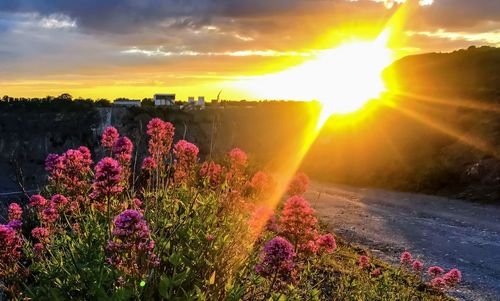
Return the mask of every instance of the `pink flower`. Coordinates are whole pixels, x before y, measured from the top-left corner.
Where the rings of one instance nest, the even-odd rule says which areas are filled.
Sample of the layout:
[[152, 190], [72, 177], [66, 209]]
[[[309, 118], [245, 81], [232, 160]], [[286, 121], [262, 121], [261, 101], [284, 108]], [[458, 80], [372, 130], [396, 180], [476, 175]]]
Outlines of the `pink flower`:
[[43, 209], [41, 216], [43, 222], [47, 224], [51, 224], [55, 222], [59, 217], [59, 216], [58, 212], [56, 208], [56, 204], [52, 201], [51, 201], [46, 208]]
[[330, 254], [331, 253], [336, 249], [336, 242], [334, 236], [331, 234], [327, 234], [320, 236], [320, 238], [318, 240], [318, 244], [320, 248]]
[[80, 233], [80, 224], [76, 223], [73, 223], [71, 227], [72, 227], [72, 230], [76, 233]]
[[16, 203], [12, 203], [9, 205], [8, 214], [9, 221], [16, 220], [21, 220], [22, 218], [22, 214], [23, 212], [21, 207]]
[[34, 252], [36, 256], [41, 256], [43, 253], [45, 248], [43, 244], [41, 243], [35, 243], [33, 247], [33, 252]]
[[156, 256], [153, 252], [154, 246], [154, 242], [150, 237], [150, 232], [147, 224], [141, 213], [135, 210], [126, 210], [115, 218], [114, 223], [114, 228], [112, 232], [112, 240], [108, 241], [107, 249], [110, 253], [108, 260], [110, 264], [114, 265], [118, 269], [126, 273], [137, 276], [141, 276], [145, 275], [149, 266], [156, 264], [157, 260]]
[[358, 264], [362, 269], [366, 269], [370, 267], [370, 260], [368, 256], [363, 255], [361, 256], [360, 256], [358, 260]]
[[443, 276], [443, 279], [448, 286], [453, 287], [457, 285], [460, 282], [462, 278], [462, 274], [461, 273], [458, 269], [454, 268], [448, 272]]
[[184, 140], [180, 140], [175, 144], [173, 152], [176, 159], [174, 166], [175, 170], [174, 175], [175, 180], [180, 183], [188, 180], [191, 174], [198, 159], [197, 157], [199, 152], [199, 150], [195, 145]]
[[36, 239], [40, 241], [39, 242], [44, 244], [48, 242], [49, 240], [49, 236], [50, 232], [46, 228], [42, 227], [36, 227], [38, 228], [34, 228], [31, 232], [32, 236]]
[[295, 253], [292, 244], [285, 239], [279, 236], [272, 239], [265, 244], [263, 252], [259, 263], [256, 267], [256, 272], [261, 275], [265, 276], [269, 276], [277, 274], [283, 278], [289, 276], [294, 267], [294, 261]]
[[21, 238], [14, 229], [6, 225], [0, 225], [0, 268], [0, 278], [4, 277], [8, 275], [8, 273], [16, 273], [17, 268], [17, 263], [21, 256], [20, 250], [22, 246], [22, 240]]
[[42, 196], [40, 195], [32, 195], [30, 199], [29, 206], [32, 207], [42, 208], [46, 206], [47, 206], [48, 201]]
[[406, 251], [402, 253], [400, 260], [400, 264], [403, 265], [410, 265], [412, 262], [412, 256], [410, 252]]
[[307, 190], [309, 182], [309, 179], [306, 174], [302, 173], [298, 173], [290, 182], [289, 184], [287, 193], [292, 196], [295, 195], [300, 195], [304, 194]]
[[262, 196], [270, 193], [272, 189], [272, 185], [270, 176], [266, 173], [262, 171], [259, 171], [255, 173], [250, 182], [250, 185], [253, 190], [258, 196]]
[[445, 288], [446, 287], [446, 283], [443, 278], [439, 277], [435, 277], [437, 278], [432, 279], [431, 284], [431, 286], [435, 288], [440, 290]]
[[314, 210], [310, 206], [308, 202], [303, 198], [299, 196], [293, 196], [286, 201], [283, 209], [280, 221], [280, 226], [281, 234], [296, 245], [306, 243], [311, 240], [316, 240], [317, 230], [316, 232], [317, 221]]
[[93, 184], [93, 188], [92, 197], [96, 198], [100, 196], [108, 196], [123, 191], [122, 183], [122, 179], [121, 168], [117, 161], [109, 157], [106, 157], [97, 164], [95, 171], [95, 179]]
[[115, 128], [111, 126], [105, 129], [102, 135], [101, 142], [102, 146], [108, 149], [111, 149], [118, 139], [119, 138], [119, 134], [116, 128]]
[[222, 166], [212, 161], [209, 162], [207, 161], [202, 164], [199, 174], [200, 173], [201, 178], [208, 179], [208, 181], [210, 186], [215, 187], [221, 184], [222, 182]]
[[163, 163], [163, 159], [167, 157], [170, 150], [173, 139], [174, 133], [174, 128], [172, 124], [164, 121], [158, 118], [154, 118], [147, 124], [147, 133], [150, 137], [148, 150], [150, 154], [157, 164]]
[[55, 194], [57, 195], [52, 196], [51, 200], [55, 205], [55, 206], [58, 210], [62, 210], [68, 203], [68, 199], [64, 196], [60, 194]]
[[211, 234], [208, 234], [206, 238], [207, 238], [208, 241], [212, 241], [216, 238]]
[[150, 172], [154, 171], [157, 167], [156, 161], [151, 157], [148, 157], [144, 158], [141, 169]]
[[234, 149], [230, 150], [228, 154], [231, 167], [231, 169], [236, 170], [241, 170], [245, 168], [247, 166], [248, 162], [248, 158], [246, 153], [240, 149], [238, 148], [232, 148]]
[[371, 276], [375, 278], [380, 276], [381, 274], [381, 270], [380, 268], [376, 268], [376, 269], [372, 271]]
[[122, 165], [124, 166], [129, 164], [131, 160], [132, 156], [133, 148], [133, 144], [129, 138], [125, 136], [124, 137], [120, 137], [115, 143], [113, 146], [113, 154]]
[[444, 272], [444, 269], [438, 266], [432, 266], [428, 268], [428, 275], [432, 277], [436, 277], [440, 275]]
[[423, 263], [417, 260], [415, 260], [414, 262], [413, 260], [412, 266], [412, 270], [417, 273], [421, 273], [423, 269]]
[[90, 174], [92, 161], [90, 152], [88, 148], [81, 146], [77, 150], [71, 149], [59, 156], [51, 153], [47, 158], [46, 163], [46, 170], [49, 171], [49, 181], [58, 187], [66, 190], [68, 194], [72, 196], [86, 192], [89, 187], [88, 176]]

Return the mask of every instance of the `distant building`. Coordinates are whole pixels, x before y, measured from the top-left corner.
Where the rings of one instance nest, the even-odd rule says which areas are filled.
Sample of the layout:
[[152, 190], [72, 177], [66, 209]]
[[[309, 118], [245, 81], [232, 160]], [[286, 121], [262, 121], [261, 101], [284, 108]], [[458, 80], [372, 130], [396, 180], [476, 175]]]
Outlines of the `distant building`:
[[121, 99], [119, 100], [115, 100], [113, 103], [114, 106], [118, 106], [133, 107], [140, 107], [141, 105], [141, 101], [139, 100], [127, 100]]
[[193, 96], [189, 96], [188, 99], [188, 104], [193, 104], [194, 106], [195, 102], [195, 97]]
[[171, 106], [175, 105], [175, 94], [154, 94], [154, 98], [153, 96], [155, 106]]
[[205, 98], [204, 96], [200, 96], [198, 97], [197, 106], [200, 108], [204, 108], [205, 106]]

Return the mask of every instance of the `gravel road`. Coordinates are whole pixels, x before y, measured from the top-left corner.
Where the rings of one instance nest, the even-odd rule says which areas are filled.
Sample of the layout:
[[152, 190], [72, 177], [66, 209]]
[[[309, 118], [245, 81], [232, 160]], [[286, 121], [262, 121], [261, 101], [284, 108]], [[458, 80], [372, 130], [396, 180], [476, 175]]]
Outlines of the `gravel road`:
[[367, 189], [313, 182], [306, 196], [322, 220], [328, 224], [334, 232], [355, 243], [368, 247], [374, 254], [388, 261], [396, 263], [401, 252], [406, 249], [429, 265], [440, 265], [447, 269], [458, 267], [463, 273], [463, 284], [450, 294], [461, 300], [500, 300], [500, 206], [483, 205], [452, 199], [425, 195], [387, 191], [375, 189]]

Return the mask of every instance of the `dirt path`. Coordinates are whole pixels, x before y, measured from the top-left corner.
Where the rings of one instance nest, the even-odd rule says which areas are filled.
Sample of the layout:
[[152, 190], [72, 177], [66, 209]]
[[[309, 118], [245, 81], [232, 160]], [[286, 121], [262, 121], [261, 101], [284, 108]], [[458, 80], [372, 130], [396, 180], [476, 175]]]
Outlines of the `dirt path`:
[[377, 255], [389, 261], [396, 262], [402, 250], [407, 249], [426, 263], [440, 265], [446, 268], [458, 267], [463, 273], [463, 285], [451, 294], [462, 300], [500, 300], [500, 206], [489, 206], [470, 203], [458, 200], [415, 194], [394, 192], [372, 189], [365, 189], [329, 184], [313, 183], [306, 196], [323, 221], [329, 224], [332, 230], [347, 239], [368, 247]]

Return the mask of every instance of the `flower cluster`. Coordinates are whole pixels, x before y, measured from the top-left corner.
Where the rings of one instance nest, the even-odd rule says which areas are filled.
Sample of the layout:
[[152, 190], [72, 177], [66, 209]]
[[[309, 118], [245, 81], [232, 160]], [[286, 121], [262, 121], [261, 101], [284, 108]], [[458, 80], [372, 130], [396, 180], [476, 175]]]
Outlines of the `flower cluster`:
[[0, 278], [6, 277], [8, 275], [16, 273], [17, 267], [17, 263], [21, 256], [22, 239], [15, 229], [7, 225], [0, 225]]
[[53, 154], [49, 154], [45, 162], [45, 167], [49, 174], [49, 180], [57, 186], [72, 195], [76, 195], [84, 191], [88, 188], [88, 176], [91, 171], [92, 160], [90, 150], [86, 147], [82, 146], [77, 149], [70, 149], [61, 155]]
[[363, 269], [369, 269], [371, 266], [369, 257], [365, 255], [363, 255], [359, 257], [358, 261], [358, 265]]
[[22, 214], [23, 212], [21, 207], [16, 203], [12, 203], [9, 205], [8, 214], [9, 221], [17, 220], [21, 220]]
[[256, 272], [261, 275], [285, 278], [289, 276], [294, 267], [294, 257], [296, 256], [292, 244], [282, 237], [279, 236], [272, 239], [265, 244], [264, 248], [259, 264], [256, 265]]
[[[439, 266], [431, 266], [427, 269], [427, 273], [430, 278], [430, 285], [435, 288], [439, 290], [456, 286], [460, 282], [462, 278], [461, 272], [457, 269], [452, 269], [444, 275], [445, 270]], [[419, 275], [423, 272], [424, 265], [421, 261], [415, 260], [412, 261], [412, 255], [407, 251], [402, 253], [400, 260], [401, 266], [406, 270], [411, 266], [412, 271]]]
[[157, 163], [156, 162], [152, 157], [148, 156], [149, 157], [144, 158], [141, 168], [141, 169], [146, 171], [150, 173], [154, 171], [157, 167]]
[[49, 239], [50, 233], [48, 229], [43, 227], [37, 227], [33, 229], [32, 228], [31, 234], [34, 238], [38, 240], [40, 243], [45, 245], [45, 244], [49, 242]]
[[280, 221], [280, 226], [281, 234], [292, 242], [296, 246], [300, 248], [310, 249], [317, 239], [317, 219], [313, 210], [305, 199], [299, 196], [292, 196], [285, 202]]
[[412, 256], [410, 252], [406, 251], [402, 253], [400, 260], [400, 264], [403, 266], [408, 266], [412, 264]]
[[113, 154], [118, 161], [119, 161], [122, 166], [126, 166], [130, 163], [132, 156], [133, 147], [133, 143], [131, 141], [128, 137], [124, 136], [117, 139], [113, 146]]
[[173, 139], [174, 133], [174, 128], [172, 124], [164, 121], [158, 118], [154, 118], [147, 124], [147, 133], [150, 137], [148, 148], [150, 154], [157, 164], [159, 164], [167, 157], [171, 147]]
[[307, 190], [309, 182], [309, 179], [306, 174], [302, 173], [298, 173], [290, 182], [289, 184], [287, 193], [292, 196], [297, 195], [303, 195]]
[[335, 239], [333, 235], [331, 234], [323, 234], [325, 235], [320, 236], [317, 241], [317, 244], [321, 250], [323, 250], [327, 253], [332, 253], [336, 248], [337, 247]]
[[250, 182], [250, 186], [257, 196], [263, 197], [268, 195], [272, 192], [273, 186], [271, 177], [266, 173], [262, 171], [257, 171], [251, 179]]
[[105, 157], [96, 165], [95, 172], [95, 179], [93, 183], [93, 191], [91, 195], [94, 198], [98, 198], [104, 196], [109, 196], [120, 192], [123, 190], [122, 183], [122, 171], [121, 167], [117, 161], [109, 157]]
[[101, 145], [106, 148], [110, 150], [111, 150], [117, 141], [119, 137], [119, 134], [116, 128], [115, 128], [111, 126], [105, 129], [102, 135], [101, 140]]
[[206, 179], [208, 180], [208, 184], [213, 187], [215, 187], [221, 184], [223, 180], [223, 170], [222, 166], [212, 161], [205, 161], [202, 165], [199, 172], [201, 178]]
[[242, 150], [238, 148], [233, 148], [233, 149], [229, 151], [228, 155], [230, 163], [231, 169], [234, 170], [241, 170], [245, 168], [247, 166], [248, 162], [248, 157], [246, 153]]
[[198, 158], [199, 149], [193, 144], [184, 140], [179, 140], [175, 145], [173, 151], [175, 157], [175, 161], [174, 168], [175, 168], [174, 177], [175, 181], [178, 183], [186, 182], [191, 176]]
[[147, 224], [144, 218], [140, 212], [135, 210], [125, 210], [114, 219], [114, 228], [112, 232], [112, 240], [108, 241], [107, 249], [110, 254], [108, 258], [108, 262], [120, 270], [128, 274], [138, 276], [142, 276], [150, 265], [156, 265], [158, 260], [156, 256], [153, 252], [154, 246], [154, 242], [150, 237], [150, 232]]

